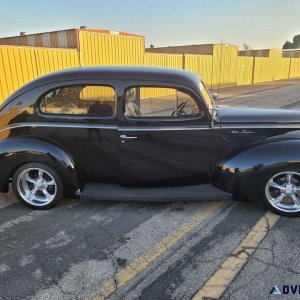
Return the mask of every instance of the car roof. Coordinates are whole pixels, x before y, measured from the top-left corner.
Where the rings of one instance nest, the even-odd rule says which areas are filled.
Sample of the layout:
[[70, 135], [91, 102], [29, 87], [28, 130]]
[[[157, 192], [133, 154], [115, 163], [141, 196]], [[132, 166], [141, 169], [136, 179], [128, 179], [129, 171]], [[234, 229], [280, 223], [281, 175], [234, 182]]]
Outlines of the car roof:
[[3, 103], [2, 107], [17, 97], [26, 92], [37, 87], [44, 85], [62, 81], [67, 81], [87, 79], [105, 79], [128, 80], [157, 81], [183, 84], [197, 89], [200, 80], [198, 76], [191, 72], [176, 69], [149, 67], [140, 67], [118, 66], [110, 66], [104, 67], [83, 67], [68, 69], [48, 74], [38, 78], [30, 82], [19, 89], [14, 93]]

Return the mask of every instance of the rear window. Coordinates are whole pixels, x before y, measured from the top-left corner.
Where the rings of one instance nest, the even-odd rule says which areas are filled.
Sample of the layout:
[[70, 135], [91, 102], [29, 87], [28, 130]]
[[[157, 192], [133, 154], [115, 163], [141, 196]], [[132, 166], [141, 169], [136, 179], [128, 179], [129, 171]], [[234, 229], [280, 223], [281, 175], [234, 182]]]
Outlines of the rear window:
[[66, 86], [54, 89], [48, 92], [42, 99], [39, 107], [41, 112], [47, 114], [74, 115], [95, 115], [103, 117], [108, 117], [114, 115], [116, 98], [115, 91], [112, 87], [96, 85], [77, 85], [75, 86]]

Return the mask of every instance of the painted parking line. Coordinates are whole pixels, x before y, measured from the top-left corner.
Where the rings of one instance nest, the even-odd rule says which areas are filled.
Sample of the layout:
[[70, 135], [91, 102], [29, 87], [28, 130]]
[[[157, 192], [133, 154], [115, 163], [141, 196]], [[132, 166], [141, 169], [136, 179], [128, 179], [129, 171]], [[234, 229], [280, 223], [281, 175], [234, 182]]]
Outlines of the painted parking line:
[[224, 261], [217, 271], [213, 274], [199, 291], [194, 295], [193, 300], [214, 299], [219, 299], [244, 265], [245, 265], [248, 260], [249, 256], [254, 252], [260, 243], [266, 236], [269, 230], [273, 227], [280, 217], [268, 211], [254, 226], [246, 236], [240, 243], [233, 251], [229, 257]]
[[120, 288], [133, 279], [137, 275], [143, 271], [156, 259], [164, 253], [188, 233], [192, 231], [196, 227], [201, 224], [204, 220], [216, 210], [224, 205], [224, 202], [219, 201], [217, 202], [208, 202], [204, 210], [194, 215], [193, 217], [169, 234], [155, 245], [147, 252], [142, 255], [117, 273], [115, 274], [114, 278], [112, 278], [103, 283], [92, 296], [88, 297], [88, 299], [98, 300], [107, 298], [117, 291]]

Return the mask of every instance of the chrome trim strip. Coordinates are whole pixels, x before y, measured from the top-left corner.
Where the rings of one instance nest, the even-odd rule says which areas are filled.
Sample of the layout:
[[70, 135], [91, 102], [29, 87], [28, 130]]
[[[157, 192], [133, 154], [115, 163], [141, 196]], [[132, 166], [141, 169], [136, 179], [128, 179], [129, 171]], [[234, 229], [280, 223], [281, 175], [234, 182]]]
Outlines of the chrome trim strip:
[[148, 125], [150, 126], [138, 126], [140, 125], [134, 126], [118, 127], [117, 125], [111, 124], [107, 124], [99, 125], [95, 124], [59, 123], [41, 123], [30, 122], [26, 123], [21, 123], [7, 126], [0, 130], [0, 133], [4, 132], [4, 131], [27, 127], [50, 127], [75, 128], [94, 129], [98, 129], [119, 130], [119, 132], [125, 131], [129, 132], [138, 131], [192, 131], [197, 130], [220, 129], [252, 129], [250, 128], [263, 129], [273, 128], [282, 129], [290, 129], [288, 128], [300, 129], [300, 123], [290, 124], [246, 124], [240, 125], [242, 124], [215, 125], [212, 127], [208, 126], [180, 126], [176, 125], [158, 126]]
[[4, 132], [4, 131], [27, 127], [57, 127], [72, 128], [76, 128], [95, 129], [113, 129], [117, 130], [119, 126], [115, 125], [103, 125], [89, 124], [91, 125], [85, 124], [79, 124], [71, 123], [73, 124], [63, 123], [39, 123], [30, 122], [26, 123], [22, 123], [18, 124], [10, 125], [0, 130], [0, 133]]
[[[137, 127], [134, 126], [130, 127], [120, 127], [118, 128], [119, 132], [124, 132], [122, 131], [129, 132], [148, 131], [188, 131], [201, 130], [205, 130], [214, 129], [209, 126], [185, 126], [187, 127], [181, 126], [135, 126]], [[217, 128], [220, 129], [220, 127]]]
[[293, 123], [287, 124], [269, 124], [265, 123], [266, 124], [239, 124], [233, 125], [235, 124], [222, 125], [221, 123], [221, 128], [224, 129], [246, 129], [255, 128], [260, 129], [275, 128], [282, 129], [293, 128], [297, 129], [300, 128], [300, 123], [296, 123], [292, 124]]
[[[107, 129], [111, 130], [128, 131], [130, 132], [135, 131], [180, 131], [187, 130], [185, 131], [192, 130], [206, 130], [212, 128], [209, 126], [192, 126], [188, 127], [175, 125], [176, 126], [138, 126], [140, 125], [129, 127], [118, 127], [117, 125], [85, 124], [78, 124], [74, 123], [70, 124], [66, 123], [41, 123], [29, 122], [27, 123], [23, 123], [11, 125], [4, 128], [0, 130], [0, 133], [4, 132], [4, 131], [27, 127], [54, 127], [73, 128], [96, 129]], [[221, 127], [216, 127], [217, 130]]]

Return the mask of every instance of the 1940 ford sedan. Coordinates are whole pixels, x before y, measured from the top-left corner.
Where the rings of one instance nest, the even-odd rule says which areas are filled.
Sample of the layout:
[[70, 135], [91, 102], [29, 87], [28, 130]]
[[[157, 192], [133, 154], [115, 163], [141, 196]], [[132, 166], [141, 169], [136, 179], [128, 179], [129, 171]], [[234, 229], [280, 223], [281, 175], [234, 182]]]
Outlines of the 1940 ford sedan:
[[0, 107], [0, 192], [7, 192], [10, 181], [19, 199], [30, 207], [43, 209], [51, 207], [61, 200], [64, 195], [78, 195], [84, 198], [108, 200], [142, 200], [147, 201], [182, 200], [237, 199], [261, 202], [276, 213], [289, 216], [300, 216], [300, 111], [293, 111], [274, 109], [263, 109], [216, 107], [204, 83], [196, 75], [184, 71], [154, 68], [112, 67], [70, 69], [50, 74], [30, 82], [10, 96]]

